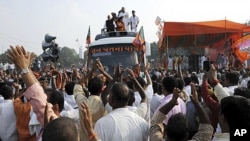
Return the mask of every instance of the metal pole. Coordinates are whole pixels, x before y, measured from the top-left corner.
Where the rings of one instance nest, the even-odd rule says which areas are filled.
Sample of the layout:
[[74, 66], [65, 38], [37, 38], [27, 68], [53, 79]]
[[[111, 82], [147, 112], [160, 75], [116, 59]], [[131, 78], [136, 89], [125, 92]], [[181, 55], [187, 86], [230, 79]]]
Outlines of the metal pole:
[[168, 36], [167, 37], [167, 60], [169, 57], [169, 53], [168, 49], [169, 45]]

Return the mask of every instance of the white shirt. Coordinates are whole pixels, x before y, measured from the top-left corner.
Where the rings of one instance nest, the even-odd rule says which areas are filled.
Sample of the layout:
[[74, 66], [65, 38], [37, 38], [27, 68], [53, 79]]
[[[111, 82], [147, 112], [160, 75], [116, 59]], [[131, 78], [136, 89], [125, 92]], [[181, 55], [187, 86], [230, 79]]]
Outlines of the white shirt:
[[[153, 89], [152, 84], [150, 85], [148, 85], [145, 91], [148, 101], [149, 105], [153, 96]], [[137, 106], [136, 107], [140, 105], [141, 101], [141, 97], [138, 91], [136, 91], [135, 93], [134, 91], [135, 97], [135, 101], [133, 105], [133, 106]]]
[[239, 87], [236, 85], [234, 86], [224, 87], [224, 88], [230, 95], [231, 96], [235, 95], [234, 94], [234, 89]]
[[78, 108], [76, 109], [74, 109], [70, 106], [72, 105], [69, 105], [65, 100], [64, 103], [64, 108], [60, 114], [62, 117], [67, 117], [72, 119], [76, 121], [80, 120], [79, 119], [79, 113]]
[[95, 130], [100, 140], [105, 141], [146, 141], [148, 137], [148, 133], [149, 129], [148, 123], [142, 118], [136, 114], [128, 110], [128, 108], [119, 108], [114, 110], [107, 115], [103, 117], [96, 122], [94, 130]]
[[134, 27], [135, 29], [138, 24], [139, 22], [139, 17], [137, 16], [131, 16], [130, 19], [132, 30]]
[[168, 58], [168, 69], [171, 69], [169, 70], [173, 69], [173, 58]]
[[129, 25], [130, 23], [130, 17], [129, 19], [128, 14], [127, 16], [125, 12], [125, 18], [124, 16], [123, 21], [125, 28], [125, 29], [127, 32], [130, 31]]
[[203, 66], [203, 62], [207, 60], [208, 59], [204, 56], [203, 56], [199, 59], [201, 59], [200, 66], [204, 67]]
[[74, 95], [68, 95], [65, 91], [64, 94], [64, 100], [74, 109], [78, 108], [78, 106], [74, 97]]
[[[167, 113], [167, 117], [164, 121], [163, 124], [164, 122], [166, 126], [168, 122], [168, 121], [171, 116], [176, 114], [181, 113], [185, 115], [186, 115], [186, 103], [180, 98], [178, 98], [177, 101], [178, 101], [178, 105], [176, 105], [170, 110], [171, 111]], [[171, 100], [173, 96], [173, 94], [168, 94], [170, 95], [166, 95], [161, 101], [160, 107], [159, 105], [157, 109], [156, 111], [157, 111]]]
[[[145, 118], [146, 114], [147, 114], [147, 110], [148, 108], [146, 103], [140, 103], [140, 105], [136, 107], [134, 106], [127, 106], [129, 111], [131, 111], [135, 113], [140, 116], [140, 117]], [[113, 110], [109, 103], [108, 102], [105, 106], [106, 111], [109, 113]]]
[[153, 115], [155, 111], [158, 107], [160, 105], [160, 101], [164, 98], [164, 95], [160, 95], [156, 93], [157, 94], [154, 94], [151, 101], [150, 110], [150, 117], [152, 118]]
[[249, 82], [249, 77], [245, 78], [243, 78], [240, 85], [242, 86], [240, 87], [244, 87], [247, 88], [248, 80]]
[[30, 116], [29, 127], [29, 131], [32, 136], [35, 132], [36, 133], [36, 137], [39, 137], [40, 132], [42, 128], [38, 120], [37, 121], [37, 117], [33, 110], [33, 107], [30, 112]]
[[133, 106], [127, 106], [129, 110], [135, 113], [140, 116], [140, 117], [145, 118], [145, 117], [147, 113], [147, 108], [148, 110], [147, 105], [146, 103], [139, 103], [141, 104], [137, 107]]
[[184, 87], [183, 91], [185, 91], [187, 95], [188, 99], [187, 98], [187, 102], [192, 100], [190, 99], [191, 91], [191, 87], [192, 86], [188, 85]]
[[0, 94], [0, 103], [4, 101], [4, 99]]
[[16, 141], [18, 140], [18, 136], [16, 128], [16, 118], [14, 110], [14, 105], [12, 100], [5, 100], [1, 103], [0, 104], [0, 137], [2, 140], [3, 141]]

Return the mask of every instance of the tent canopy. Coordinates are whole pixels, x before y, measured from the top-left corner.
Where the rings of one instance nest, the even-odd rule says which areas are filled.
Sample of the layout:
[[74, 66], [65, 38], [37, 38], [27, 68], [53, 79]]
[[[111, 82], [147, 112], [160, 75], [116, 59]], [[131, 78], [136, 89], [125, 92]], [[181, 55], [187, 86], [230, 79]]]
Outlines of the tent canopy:
[[207, 34], [228, 33], [243, 32], [248, 32], [250, 31], [250, 27], [243, 24], [238, 23], [227, 20], [217, 20], [219, 21], [214, 21], [196, 22], [164, 22], [164, 26], [162, 34], [163, 37], [168, 36], [188, 35], [192, 35]]

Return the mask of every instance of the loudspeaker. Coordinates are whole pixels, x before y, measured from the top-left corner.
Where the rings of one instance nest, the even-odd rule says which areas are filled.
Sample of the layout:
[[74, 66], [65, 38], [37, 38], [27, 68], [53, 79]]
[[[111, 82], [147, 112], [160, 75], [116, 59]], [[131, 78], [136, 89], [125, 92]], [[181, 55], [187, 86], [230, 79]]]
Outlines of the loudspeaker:
[[50, 43], [54, 40], [56, 39], [56, 37], [48, 34], [46, 34], [44, 38], [45, 38], [45, 42]]
[[197, 72], [198, 74], [199, 66], [199, 56], [197, 55], [190, 55], [189, 58], [189, 70], [190, 74], [192, 72]]

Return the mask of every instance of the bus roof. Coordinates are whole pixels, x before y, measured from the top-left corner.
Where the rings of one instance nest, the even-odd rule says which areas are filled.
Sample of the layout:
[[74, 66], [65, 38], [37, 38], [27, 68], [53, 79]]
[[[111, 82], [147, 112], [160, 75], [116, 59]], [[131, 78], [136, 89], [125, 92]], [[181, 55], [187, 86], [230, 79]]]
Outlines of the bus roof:
[[129, 43], [133, 44], [132, 43], [135, 38], [136, 37], [107, 37], [109, 38], [104, 38], [97, 40], [93, 41], [90, 45], [90, 47], [92, 46], [96, 46], [106, 44], [118, 44], [125, 43]]
[[104, 38], [121, 37], [136, 37], [136, 34], [138, 33], [134, 32], [130, 32], [122, 31], [118, 31], [116, 32], [106, 32], [96, 35], [95, 40], [98, 40]]

